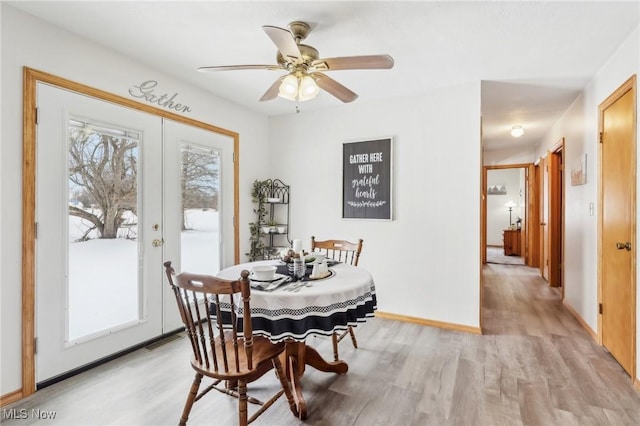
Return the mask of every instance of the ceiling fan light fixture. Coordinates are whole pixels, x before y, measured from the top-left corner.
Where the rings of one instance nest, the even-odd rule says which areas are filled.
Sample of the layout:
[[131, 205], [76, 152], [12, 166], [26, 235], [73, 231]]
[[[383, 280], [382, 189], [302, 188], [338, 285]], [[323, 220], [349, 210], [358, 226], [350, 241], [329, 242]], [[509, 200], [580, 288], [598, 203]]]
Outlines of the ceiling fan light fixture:
[[522, 136], [524, 134], [524, 130], [522, 126], [518, 125], [516, 125], [512, 127], [511, 132], [510, 132], [512, 136], [517, 138]]
[[299, 84], [297, 76], [293, 74], [288, 74], [283, 80], [279, 88], [279, 92], [278, 96], [292, 101], [296, 101], [298, 93]]
[[300, 81], [298, 96], [300, 101], [304, 101], [312, 99], [316, 97], [320, 89], [316, 83], [314, 78], [309, 75], [305, 75]]
[[201, 67], [197, 70], [210, 72], [234, 70], [260, 70], [283, 71], [287, 73], [278, 77], [261, 97], [260, 102], [272, 100], [279, 97], [295, 102], [301, 102], [314, 99], [322, 89], [344, 103], [352, 102], [357, 99], [358, 95], [324, 73], [329, 71], [342, 70], [362, 70], [391, 69], [394, 65], [394, 59], [387, 54], [350, 56], [321, 58], [317, 49], [309, 45], [300, 43], [307, 38], [312, 26], [303, 21], [292, 21], [286, 29], [271, 25], [263, 25], [262, 29], [277, 48], [276, 65], [264, 65], [256, 64], [211, 66]]
[[278, 96], [291, 101], [303, 102], [315, 98], [319, 92], [319, 88], [313, 77], [307, 74], [302, 75], [301, 73], [291, 73], [285, 77], [279, 87], [279, 91]]

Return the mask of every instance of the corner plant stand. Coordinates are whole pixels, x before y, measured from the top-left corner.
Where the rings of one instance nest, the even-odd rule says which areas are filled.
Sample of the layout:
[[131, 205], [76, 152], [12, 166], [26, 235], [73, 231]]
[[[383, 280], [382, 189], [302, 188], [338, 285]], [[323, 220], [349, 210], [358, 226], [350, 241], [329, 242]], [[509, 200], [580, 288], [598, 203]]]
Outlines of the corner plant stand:
[[282, 249], [290, 247], [291, 243], [289, 236], [289, 186], [278, 179], [255, 180], [252, 189], [252, 199], [256, 206], [254, 210], [256, 221], [250, 223], [250, 252], [246, 253], [250, 261], [275, 258]]

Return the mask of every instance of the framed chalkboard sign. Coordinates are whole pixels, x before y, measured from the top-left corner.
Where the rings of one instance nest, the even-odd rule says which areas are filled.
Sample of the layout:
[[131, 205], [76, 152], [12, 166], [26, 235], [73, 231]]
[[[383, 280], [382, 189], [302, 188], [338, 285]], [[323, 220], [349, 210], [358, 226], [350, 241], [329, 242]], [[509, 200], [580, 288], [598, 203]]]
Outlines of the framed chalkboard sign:
[[347, 142], [343, 144], [343, 193], [342, 218], [373, 219], [392, 220], [392, 138], [382, 138], [373, 140]]

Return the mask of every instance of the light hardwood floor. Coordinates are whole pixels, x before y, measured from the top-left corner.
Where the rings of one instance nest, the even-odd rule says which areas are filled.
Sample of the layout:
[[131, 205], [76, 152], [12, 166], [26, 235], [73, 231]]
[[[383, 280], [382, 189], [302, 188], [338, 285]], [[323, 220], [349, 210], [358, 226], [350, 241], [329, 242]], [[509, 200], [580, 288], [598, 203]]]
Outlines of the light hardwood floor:
[[[303, 379], [304, 392], [309, 407], [308, 420], [302, 422], [292, 417], [282, 397], [254, 424], [259, 425], [459, 425], [633, 425], [640, 424], [640, 395], [633, 387], [630, 378], [605, 350], [599, 347], [562, 305], [558, 291], [550, 288], [538, 277], [535, 269], [520, 266], [488, 265], [484, 269], [484, 335], [475, 335], [376, 318], [356, 328], [360, 348], [354, 349], [349, 343], [341, 345], [340, 354], [349, 363], [349, 373], [339, 376], [308, 369]], [[185, 339], [181, 336], [156, 347], [143, 349], [42, 390], [25, 400], [3, 409], [2, 425], [176, 425], [193, 375], [188, 362], [189, 352]], [[191, 425], [236, 425], [236, 400], [215, 392], [195, 404], [190, 420]], [[249, 387], [249, 391], [259, 397], [270, 387], [278, 386], [275, 377], [270, 373], [265, 380]], [[330, 338], [310, 338], [310, 343], [330, 360], [332, 352]], [[34, 418], [32, 410], [56, 411], [56, 419], [44, 421]], [[11, 408], [26, 410], [27, 420], [7, 420], [6, 415]]]

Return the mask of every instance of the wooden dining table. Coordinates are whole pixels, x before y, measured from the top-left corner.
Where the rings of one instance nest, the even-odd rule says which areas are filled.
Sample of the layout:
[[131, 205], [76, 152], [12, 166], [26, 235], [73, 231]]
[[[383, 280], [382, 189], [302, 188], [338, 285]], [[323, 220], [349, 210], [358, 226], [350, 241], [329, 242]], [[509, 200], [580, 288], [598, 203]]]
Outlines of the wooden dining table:
[[[309, 271], [302, 281], [288, 282], [271, 291], [265, 291], [252, 287], [251, 298], [251, 309], [253, 334], [263, 336], [274, 342], [285, 342], [284, 363], [287, 377], [291, 384], [299, 418], [304, 420], [307, 416], [307, 406], [302, 391], [301, 381], [307, 364], [320, 371], [341, 374], [347, 373], [348, 365], [344, 360], [332, 361], [325, 360], [316, 349], [307, 344], [306, 339], [312, 335], [331, 336], [334, 332], [346, 330], [350, 326], [356, 326], [374, 315], [377, 305], [374, 281], [372, 276], [365, 268], [339, 263], [329, 267], [330, 277], [314, 280], [309, 278]], [[281, 274], [287, 274], [287, 265], [277, 259], [240, 264], [225, 269], [218, 273], [219, 277], [226, 279], [238, 279], [242, 270], [250, 270], [257, 265], [275, 265]], [[231, 306], [221, 303], [222, 311], [229, 310]]]

